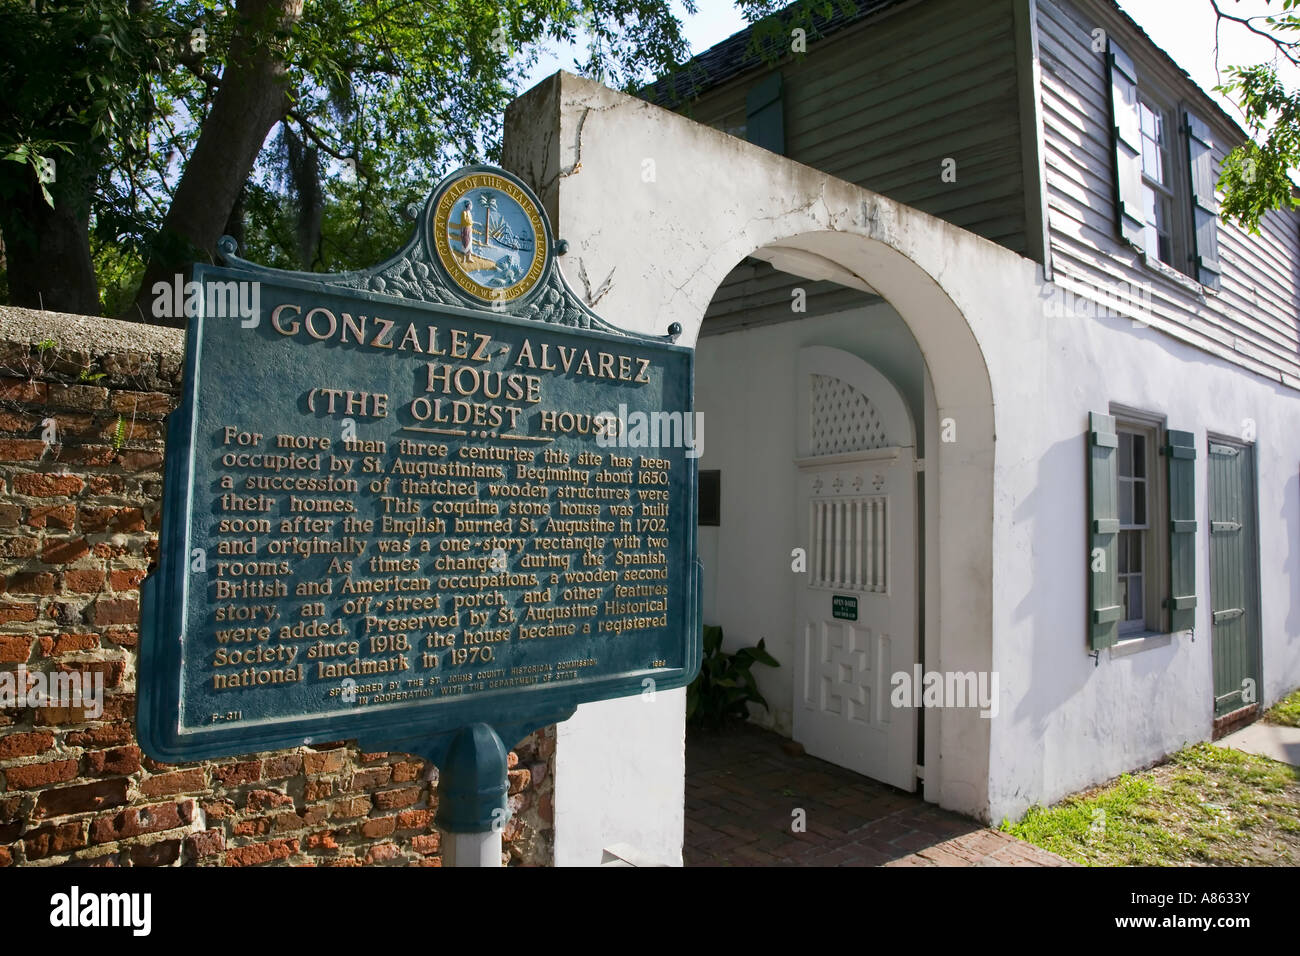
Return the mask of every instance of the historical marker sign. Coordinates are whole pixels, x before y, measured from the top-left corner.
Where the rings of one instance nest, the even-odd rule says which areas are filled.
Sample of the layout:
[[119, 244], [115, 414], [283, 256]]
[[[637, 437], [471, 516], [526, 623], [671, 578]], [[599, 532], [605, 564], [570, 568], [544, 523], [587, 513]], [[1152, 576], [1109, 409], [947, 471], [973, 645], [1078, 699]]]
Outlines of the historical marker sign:
[[421, 751], [421, 741], [479, 721], [517, 732], [567, 715], [577, 703], [681, 687], [699, 668], [699, 628], [695, 557], [696, 463], [703, 436], [692, 410], [694, 352], [662, 340], [629, 335], [602, 321], [572, 294], [557, 271], [546, 219], [526, 186], [499, 170], [473, 168], [447, 177], [426, 204], [417, 234], [401, 255], [372, 270], [329, 277], [262, 269], [226, 253], [231, 268], [196, 267], [185, 295], [190, 318], [185, 399], [170, 421], [160, 566], [144, 587], [139, 737], [151, 756], [169, 761], [242, 753], [324, 739], [359, 739], [367, 748]]
[[834, 618], [854, 621], [858, 621], [858, 598], [853, 595], [832, 595], [832, 614]]

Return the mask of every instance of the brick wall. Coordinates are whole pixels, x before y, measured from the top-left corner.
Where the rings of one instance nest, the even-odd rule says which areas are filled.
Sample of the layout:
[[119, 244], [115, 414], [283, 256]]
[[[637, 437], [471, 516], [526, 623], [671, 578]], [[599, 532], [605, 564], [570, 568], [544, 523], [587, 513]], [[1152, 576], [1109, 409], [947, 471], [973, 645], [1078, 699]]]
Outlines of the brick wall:
[[[439, 838], [431, 820], [437, 805], [436, 779], [426, 782], [423, 763], [401, 754], [363, 753], [347, 741], [186, 765], [161, 765], [141, 755], [134, 733], [139, 584], [156, 554], [166, 416], [182, 387], [183, 337], [176, 330], [0, 307], [0, 670], [102, 672], [107, 699], [100, 720], [70, 708], [0, 709], [0, 867], [25, 864], [136, 865], [439, 865]], [[502, 835], [511, 863], [550, 864], [552, 857], [554, 727], [523, 741], [510, 755], [510, 802], [515, 814]], [[52, 418], [55, 442], [43, 441]]]

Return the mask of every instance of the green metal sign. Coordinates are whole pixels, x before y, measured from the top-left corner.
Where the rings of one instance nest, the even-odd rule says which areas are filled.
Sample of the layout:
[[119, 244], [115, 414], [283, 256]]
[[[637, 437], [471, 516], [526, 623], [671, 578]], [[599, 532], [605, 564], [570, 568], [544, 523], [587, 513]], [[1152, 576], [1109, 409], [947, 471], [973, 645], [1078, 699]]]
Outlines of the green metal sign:
[[531, 729], [567, 716], [581, 702], [682, 687], [698, 670], [700, 632], [695, 544], [696, 466], [702, 436], [693, 409], [693, 351], [660, 339], [628, 335], [594, 315], [565, 285], [542, 209], [525, 185], [499, 170], [474, 168], [449, 176], [429, 199], [412, 242], [394, 260], [367, 271], [334, 276], [279, 272], [244, 262], [223, 246], [228, 268], [196, 266], [188, 283], [158, 292], [190, 311], [184, 400], [169, 422], [160, 565], [143, 587], [139, 729], [140, 745], [157, 760], [176, 762], [338, 739], [359, 739], [367, 749], [414, 752], [440, 763], [456, 730], [489, 724], [508, 745]]
[[834, 618], [852, 621], [858, 621], [858, 597], [849, 595], [832, 595], [832, 614]]

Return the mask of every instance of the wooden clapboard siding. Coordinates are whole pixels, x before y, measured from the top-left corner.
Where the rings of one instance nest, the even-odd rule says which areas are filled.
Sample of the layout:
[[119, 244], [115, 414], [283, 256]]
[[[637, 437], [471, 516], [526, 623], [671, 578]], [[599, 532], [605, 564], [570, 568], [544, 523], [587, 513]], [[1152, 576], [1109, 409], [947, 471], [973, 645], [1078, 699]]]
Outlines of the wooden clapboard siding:
[[[710, 335], [779, 322], [799, 320], [811, 316], [833, 314], [881, 301], [877, 296], [830, 282], [801, 279], [775, 270], [769, 263], [748, 258], [729, 273], [715, 293], [706, 312], [700, 335]], [[797, 288], [805, 292], [805, 311], [794, 312], [792, 292]]]
[[[1100, 0], [1036, 0], [1041, 72], [1040, 102], [1044, 129], [1044, 157], [1052, 269], [1060, 281], [1101, 287], [1133, 283], [1150, 291], [1150, 311], [1165, 331], [1265, 375], [1300, 388], [1300, 218], [1291, 212], [1267, 214], [1257, 237], [1222, 221], [1218, 228], [1223, 289], [1217, 294], [1204, 294], [1197, 283], [1167, 277], [1161, 270], [1147, 266], [1137, 252], [1119, 240], [1116, 231], [1109, 84], [1104, 55], [1093, 51], [1092, 29], [1100, 27], [1113, 37], [1151, 80], [1180, 98], [1179, 110], [1189, 109], [1213, 129], [1216, 160], [1221, 161], [1240, 135], [1209, 101], [1118, 12]], [[1171, 162], [1187, 164], [1181, 139], [1171, 148]]]
[[[947, 220], [1022, 254], [1027, 250], [1026, 193], [1018, 95], [1017, 48], [1012, 0], [928, 0], [900, 7], [810, 43], [807, 55], [787, 59], [777, 67], [783, 75], [786, 156]], [[745, 126], [745, 93], [768, 71], [758, 68], [726, 82], [680, 108], [694, 119], [724, 131]], [[942, 164], [947, 157], [956, 161], [956, 182], [942, 182]]]

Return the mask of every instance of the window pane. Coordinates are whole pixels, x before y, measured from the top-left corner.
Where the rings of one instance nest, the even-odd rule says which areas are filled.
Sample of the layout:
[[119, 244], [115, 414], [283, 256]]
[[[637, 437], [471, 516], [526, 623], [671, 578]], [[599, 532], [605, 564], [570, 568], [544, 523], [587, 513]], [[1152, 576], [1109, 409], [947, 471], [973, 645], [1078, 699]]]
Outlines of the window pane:
[[1146, 451], [1145, 436], [1140, 434], [1132, 434], [1132, 475], [1136, 477], [1146, 477]]
[[1118, 569], [1117, 573], [1122, 576], [1129, 572], [1128, 556], [1129, 546], [1129, 538], [1133, 533], [1122, 531], [1120, 534], [1119, 545], [1117, 549], [1118, 555]]
[[1156, 129], [1155, 116], [1146, 103], [1140, 103], [1139, 107], [1141, 131], [1144, 136], [1154, 138], [1156, 135]]
[[1128, 535], [1128, 550], [1127, 565], [1131, 573], [1141, 573], [1144, 569], [1143, 551], [1144, 539], [1143, 533], [1139, 531], [1130, 531]]
[[1128, 601], [1126, 620], [1144, 619], [1143, 586], [1143, 578], [1139, 575], [1131, 575], [1128, 579], [1127, 597]]
[[1121, 605], [1124, 609], [1124, 619], [1127, 620], [1131, 619], [1128, 594], [1129, 591], [1128, 587], [1129, 577], [1120, 577], [1118, 582]]
[[1146, 492], [1147, 484], [1145, 480], [1137, 480], [1132, 483], [1133, 505], [1133, 525], [1147, 525]]
[[1118, 475], [1122, 477], [1129, 477], [1133, 475], [1133, 441], [1135, 437], [1132, 433], [1120, 432], [1118, 436], [1119, 442], [1119, 452]]
[[1118, 485], [1118, 503], [1119, 519], [1121, 526], [1134, 524], [1133, 491], [1133, 486], [1131, 481], [1119, 480]]

